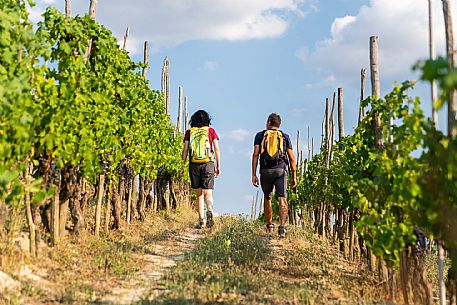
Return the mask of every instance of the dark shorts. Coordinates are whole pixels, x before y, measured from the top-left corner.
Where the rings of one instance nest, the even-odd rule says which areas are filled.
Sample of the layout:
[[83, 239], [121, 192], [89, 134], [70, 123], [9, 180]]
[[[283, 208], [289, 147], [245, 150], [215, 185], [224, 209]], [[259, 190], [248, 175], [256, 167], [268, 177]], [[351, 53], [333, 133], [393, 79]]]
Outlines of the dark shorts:
[[281, 168], [277, 168], [273, 169], [260, 169], [260, 182], [262, 190], [266, 198], [272, 199], [273, 188], [275, 188], [275, 194], [276, 198], [281, 198], [279, 197], [287, 198], [287, 180], [288, 178], [287, 171]]
[[202, 188], [203, 189], [214, 189], [215, 166], [213, 162], [208, 162], [206, 163], [189, 163], [189, 171], [191, 183], [191, 187], [194, 189]]

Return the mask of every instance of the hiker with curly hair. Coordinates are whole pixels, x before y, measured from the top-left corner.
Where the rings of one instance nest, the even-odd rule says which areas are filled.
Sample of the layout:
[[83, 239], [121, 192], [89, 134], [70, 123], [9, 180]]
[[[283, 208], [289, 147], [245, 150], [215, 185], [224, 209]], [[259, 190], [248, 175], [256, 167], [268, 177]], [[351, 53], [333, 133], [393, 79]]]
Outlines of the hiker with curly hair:
[[273, 191], [279, 202], [279, 215], [280, 221], [278, 229], [278, 234], [281, 238], [285, 237], [285, 227], [288, 217], [287, 188], [288, 178], [288, 168], [290, 164], [292, 171], [292, 176], [291, 187], [295, 187], [297, 183], [296, 178], [296, 167], [295, 158], [292, 149], [292, 143], [289, 136], [285, 133], [279, 130], [281, 123], [281, 119], [278, 114], [274, 113], [269, 115], [266, 124], [266, 129], [256, 134], [254, 142], [254, 150], [252, 158], [252, 182], [255, 187], [259, 187], [259, 180], [257, 176], [257, 167], [260, 162], [260, 183], [264, 196], [264, 211], [267, 229], [269, 232], [273, 232], [274, 228], [272, 221], [272, 208], [271, 203]]
[[[214, 225], [213, 212], [213, 197], [212, 192], [214, 188], [214, 179], [220, 175], [220, 152], [218, 142], [219, 138], [216, 132], [213, 128], [209, 127], [211, 123], [211, 118], [207, 112], [203, 110], [198, 110], [191, 116], [190, 123], [191, 128], [186, 131], [184, 138], [184, 145], [182, 153], [182, 160], [185, 161], [189, 155], [189, 171], [191, 183], [191, 187], [196, 190], [197, 196], [197, 207], [199, 219], [197, 228], [203, 228], [205, 225], [210, 228]], [[205, 223], [204, 207], [205, 203], [207, 210]]]

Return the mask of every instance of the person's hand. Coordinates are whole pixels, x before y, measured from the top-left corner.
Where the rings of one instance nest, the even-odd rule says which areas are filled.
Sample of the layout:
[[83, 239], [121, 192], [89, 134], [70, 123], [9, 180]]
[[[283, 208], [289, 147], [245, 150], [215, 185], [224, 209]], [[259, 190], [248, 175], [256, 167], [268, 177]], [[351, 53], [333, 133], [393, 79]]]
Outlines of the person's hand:
[[296, 177], [293, 177], [290, 185], [291, 185], [292, 188], [295, 188], [297, 184], [297, 180]]
[[220, 175], [220, 167], [218, 166], [216, 166], [215, 173], [215, 177], [221, 176]]
[[257, 176], [255, 175], [253, 176], [252, 177], [252, 184], [256, 187], [260, 186], [259, 185], [259, 180]]

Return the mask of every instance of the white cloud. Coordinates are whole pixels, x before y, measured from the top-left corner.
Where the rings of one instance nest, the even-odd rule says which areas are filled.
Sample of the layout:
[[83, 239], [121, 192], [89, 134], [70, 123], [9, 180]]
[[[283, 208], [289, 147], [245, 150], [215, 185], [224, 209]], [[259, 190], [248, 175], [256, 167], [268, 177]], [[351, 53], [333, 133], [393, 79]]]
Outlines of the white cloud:
[[[108, 1], [99, 1], [97, 11], [97, 19], [111, 29], [118, 38], [122, 37], [126, 27], [130, 27], [140, 42], [146, 40], [153, 41], [158, 48], [176, 45], [187, 41], [198, 40], [243, 40], [273, 38], [282, 35], [289, 27], [291, 18], [304, 17], [308, 12], [317, 10], [316, 4], [317, 0], [217, 0], [195, 0], [191, 1], [185, 0], [143, 0], [135, 1], [134, 6], [130, 1], [114, 0]], [[87, 13], [89, 5], [87, 1], [73, 1], [72, 15]], [[63, 10], [63, 1], [57, 2], [53, 0], [37, 0], [38, 6], [43, 7], [52, 2], [61, 10]], [[142, 50], [139, 45], [136, 50]]]
[[213, 71], [217, 70], [218, 66], [218, 63], [215, 61], [206, 61], [203, 66], [203, 70], [206, 71]]
[[[359, 83], [360, 68], [369, 68], [369, 37], [375, 35], [379, 36], [379, 68], [382, 81], [381, 85], [382, 89], [389, 89], [395, 80], [400, 81], [414, 77], [411, 68], [415, 62], [428, 57], [428, 2], [413, 0], [371, 0], [369, 4], [361, 7], [358, 13], [354, 16], [345, 16], [334, 20], [329, 30], [330, 37], [317, 42], [311, 52], [305, 47], [297, 51], [296, 56], [315, 69], [319, 81], [304, 85], [308, 90], [321, 86], [338, 86], [343, 83], [356, 87]], [[434, 28], [435, 40], [438, 53], [444, 54], [444, 30], [441, 1], [435, 1], [434, 9], [435, 21]], [[457, 12], [457, 7], [453, 6], [455, 16]]]
[[252, 135], [251, 134], [248, 130], [242, 128], [238, 128], [240, 129], [237, 129], [229, 131], [228, 136], [231, 139], [239, 142], [243, 141]]

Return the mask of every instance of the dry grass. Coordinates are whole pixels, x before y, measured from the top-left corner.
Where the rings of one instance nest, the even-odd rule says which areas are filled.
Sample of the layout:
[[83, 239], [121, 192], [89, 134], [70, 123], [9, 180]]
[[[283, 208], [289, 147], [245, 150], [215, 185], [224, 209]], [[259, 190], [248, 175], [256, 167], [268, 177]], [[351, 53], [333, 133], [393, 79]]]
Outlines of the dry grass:
[[[165, 213], [165, 212], [149, 214], [144, 222], [134, 222], [128, 226], [124, 224], [122, 229], [104, 234], [98, 239], [89, 232], [82, 233], [78, 238], [69, 236], [57, 246], [53, 248], [44, 247], [39, 258], [33, 259], [26, 257], [21, 261], [16, 260], [14, 266], [25, 264], [31, 269], [31, 273], [36, 277], [37, 281], [29, 280], [25, 281], [21, 291], [21, 299], [29, 304], [82, 304], [95, 300], [98, 296], [106, 294], [119, 282], [127, 276], [139, 270], [142, 266], [136, 260], [135, 253], [143, 253], [149, 244], [154, 243], [194, 223], [196, 219], [196, 212], [189, 207], [182, 207], [175, 212]], [[17, 274], [18, 268], [11, 268], [13, 274]], [[12, 262], [13, 258], [9, 256], [5, 261]]]
[[382, 294], [381, 288], [376, 286], [373, 278], [358, 271], [357, 264], [342, 260], [333, 246], [315, 236], [307, 230], [299, 229], [292, 229], [285, 240], [278, 240], [276, 235], [268, 235], [263, 232], [263, 226], [240, 219], [224, 219], [209, 237], [205, 239], [188, 255], [188, 259], [176, 267], [163, 282], [170, 289], [156, 300], [139, 302], [144, 305], [151, 304], [161, 305], [172, 304], [306, 304], [376, 304], [375, 300]]

